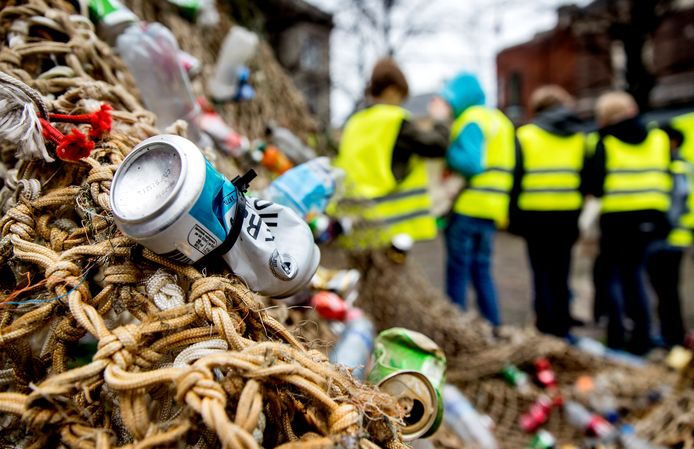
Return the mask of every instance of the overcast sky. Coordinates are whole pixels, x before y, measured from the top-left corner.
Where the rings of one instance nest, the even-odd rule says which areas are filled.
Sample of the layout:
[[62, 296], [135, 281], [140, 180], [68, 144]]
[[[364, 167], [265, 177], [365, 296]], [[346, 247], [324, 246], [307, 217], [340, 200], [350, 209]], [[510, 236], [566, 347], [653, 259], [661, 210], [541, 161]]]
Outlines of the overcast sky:
[[[436, 92], [445, 80], [461, 70], [468, 70], [478, 74], [488, 95], [488, 102], [494, 105], [496, 96], [495, 55], [499, 50], [530, 39], [535, 33], [552, 28], [556, 23], [556, 6], [567, 3], [586, 4], [587, 0], [432, 0], [427, 5], [435, 4], [441, 11], [434, 12], [449, 22], [441, 31], [407, 42], [397, 56], [409, 81], [412, 95]], [[350, 36], [335, 30], [332, 37], [331, 60], [331, 77], [349, 90], [358, 91], [359, 80], [355, 80], [355, 72], [348, 70], [355, 58], [355, 52], [364, 51], [349, 44]], [[343, 91], [334, 90], [332, 96], [333, 125], [340, 126], [352, 108], [352, 102]], [[306, 0], [311, 3], [333, 14], [338, 25], [344, 20], [345, 8], [336, 8], [343, 0]], [[431, 11], [423, 10], [422, 15]], [[499, 6], [487, 6], [495, 3]]]

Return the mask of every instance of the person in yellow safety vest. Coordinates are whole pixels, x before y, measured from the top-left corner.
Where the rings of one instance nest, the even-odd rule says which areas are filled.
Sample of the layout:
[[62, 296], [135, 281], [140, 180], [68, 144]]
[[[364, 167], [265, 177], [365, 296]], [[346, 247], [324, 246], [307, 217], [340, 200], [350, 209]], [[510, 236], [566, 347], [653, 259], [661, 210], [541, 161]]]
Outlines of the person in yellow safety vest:
[[[671, 177], [668, 171], [670, 160], [670, 143], [666, 133], [658, 129], [647, 130], [638, 115], [638, 108], [633, 98], [625, 92], [611, 92], [603, 95], [597, 100], [595, 113], [601, 136], [597, 145], [592, 166], [591, 192], [601, 200], [600, 236], [600, 255], [604, 278], [608, 280], [608, 318], [607, 343], [610, 348], [625, 349], [636, 354], [644, 354], [652, 348], [650, 307], [643, 278], [647, 249], [653, 242], [666, 236], [670, 229], [666, 213], [670, 207]], [[628, 336], [624, 323], [625, 314], [633, 320], [633, 328]]]
[[532, 122], [520, 127], [517, 132], [518, 147], [512, 199], [512, 227], [525, 239], [532, 273], [534, 292], [534, 309], [536, 317], [536, 326], [539, 331], [564, 338], [570, 336], [570, 328], [575, 322], [570, 313], [570, 292], [569, 282], [572, 248], [579, 235], [578, 219], [583, 205], [586, 150], [586, 139], [582, 131], [583, 124], [573, 110], [574, 101], [570, 94], [557, 85], [542, 86], [531, 95], [530, 108], [534, 118]]
[[508, 223], [509, 195], [513, 181], [513, 171], [515, 160], [513, 126], [509, 119], [499, 110], [484, 106], [485, 96], [477, 78], [469, 73], [461, 73], [446, 83], [440, 94], [451, 106], [455, 119], [451, 131], [451, 141], [446, 159], [450, 168], [464, 176], [468, 182], [454, 202], [452, 213], [445, 232], [447, 252], [446, 283], [447, 293], [456, 304], [465, 309], [467, 284], [471, 280], [475, 290], [479, 312], [493, 325], [500, 325], [501, 321], [491, 267], [493, 240], [497, 226], [503, 228]]
[[[669, 219], [673, 227], [666, 239], [656, 242], [649, 251], [647, 262], [647, 270], [651, 284], [658, 300], [657, 311], [660, 324], [660, 333], [664, 346], [669, 347], [684, 344], [685, 333], [679, 289], [681, 268], [684, 253], [692, 245], [694, 222], [694, 195], [692, 191], [692, 181], [694, 181], [694, 168], [691, 162], [684, 159], [681, 151], [685, 139], [682, 133], [671, 126], [664, 126], [663, 130], [669, 135], [671, 147], [671, 157], [670, 170], [673, 184], [669, 214]], [[694, 133], [690, 138], [694, 139]]]
[[435, 220], [430, 212], [431, 202], [428, 192], [428, 178], [423, 158], [440, 158], [445, 155], [449, 129], [450, 109], [442, 99], [434, 99], [429, 105], [429, 112], [434, 120], [433, 128], [429, 130], [422, 129], [410, 120], [408, 112], [400, 106], [408, 94], [408, 84], [404, 75], [393, 59], [386, 58], [378, 61], [374, 67], [367, 93], [370, 105], [351, 116], [345, 126], [335, 164], [345, 171], [344, 188], [344, 198], [337, 207], [336, 214], [356, 216], [357, 220], [350, 234], [342, 238], [342, 244], [353, 250], [385, 247], [396, 235], [407, 234], [415, 241], [433, 239], [437, 232]]
[[682, 145], [679, 151], [682, 158], [690, 162], [694, 161], [694, 112], [690, 112], [688, 113], [676, 116], [671, 121], [670, 127], [675, 130], [681, 133], [683, 137]]

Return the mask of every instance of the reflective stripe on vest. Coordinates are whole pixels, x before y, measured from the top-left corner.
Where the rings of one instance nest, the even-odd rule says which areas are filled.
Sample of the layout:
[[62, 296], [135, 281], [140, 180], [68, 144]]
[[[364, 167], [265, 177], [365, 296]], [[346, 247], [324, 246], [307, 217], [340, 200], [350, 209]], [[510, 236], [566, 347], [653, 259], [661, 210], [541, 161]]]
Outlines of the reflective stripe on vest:
[[648, 210], [655, 210], [666, 212], [670, 206], [670, 194], [672, 182], [668, 169], [670, 158], [669, 141], [668, 137], [663, 131], [655, 129], [650, 131], [647, 138], [642, 143], [635, 145], [625, 143], [612, 136], [606, 136], [603, 140], [605, 151], [607, 175], [604, 182], [604, 193], [602, 201], [602, 213]]
[[474, 176], [455, 202], [453, 209], [455, 213], [472, 217], [493, 220], [501, 227], [505, 226], [508, 220], [509, 194], [513, 184], [513, 169], [515, 161], [513, 126], [509, 119], [500, 111], [480, 106], [474, 106], [467, 109], [454, 123], [451, 133], [452, 142], [468, 123], [476, 123], [483, 131], [485, 146], [483, 154], [485, 170], [481, 174]]
[[521, 210], [532, 211], [566, 211], [577, 210], [582, 207], [583, 198], [579, 190], [581, 181], [580, 174], [584, 161], [584, 153], [586, 148], [585, 139], [582, 134], [575, 134], [568, 136], [559, 136], [548, 132], [533, 124], [529, 124], [518, 129], [517, 136], [520, 143], [523, 156], [524, 174], [521, 184], [522, 189], [518, 201], [518, 205]]
[[686, 209], [678, 219], [678, 221], [667, 237], [667, 242], [672, 246], [682, 248], [688, 248], [693, 243], [694, 237], [692, 231], [694, 227], [694, 194], [692, 194], [694, 181], [694, 175], [691, 163], [685, 160], [673, 160], [670, 165], [670, 173], [677, 175], [685, 175], [688, 182], [689, 188], [686, 204]]
[[345, 170], [344, 199], [337, 207], [337, 214], [354, 218], [358, 221], [351, 235], [342, 242], [351, 247], [372, 247], [387, 244], [397, 234], [406, 233], [416, 240], [433, 238], [436, 234], [435, 219], [430, 215], [431, 201], [427, 190], [428, 180], [425, 164], [418, 156], [411, 156], [408, 175], [399, 183], [392, 173], [392, 153], [402, 123], [408, 114], [400, 107], [380, 104], [372, 106], [353, 115], [345, 127], [335, 165]]

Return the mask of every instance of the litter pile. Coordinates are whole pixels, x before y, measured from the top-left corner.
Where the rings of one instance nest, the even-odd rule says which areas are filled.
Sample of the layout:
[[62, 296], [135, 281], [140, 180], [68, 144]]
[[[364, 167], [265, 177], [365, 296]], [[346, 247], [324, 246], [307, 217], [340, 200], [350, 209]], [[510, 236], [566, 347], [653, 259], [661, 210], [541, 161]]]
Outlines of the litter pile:
[[[30, 0], [5, 6], [0, 13], [0, 66], [3, 98], [2, 149], [3, 177], [0, 258], [2, 290], [0, 297], [0, 442], [7, 447], [40, 447], [57, 444], [78, 448], [133, 447], [284, 447], [404, 447], [398, 436], [400, 410], [392, 398], [355, 381], [346, 371], [329, 364], [322, 353], [305, 349], [295, 336], [267, 313], [262, 303], [224, 266], [207, 266], [204, 271], [166, 259], [136, 245], [115, 228], [108, 196], [117, 166], [140, 140], [158, 134], [155, 116], [141, 106], [130, 73], [108, 45], [96, 37], [93, 25], [72, 2]], [[78, 163], [66, 162], [84, 156]]]
[[[445, 350], [448, 361], [447, 381], [457, 386], [475, 410], [459, 420], [444, 416], [446, 423], [433, 438], [436, 447], [527, 448], [539, 429], [549, 432], [554, 442], [549, 447], [591, 447], [590, 442], [603, 444], [592, 429], [584, 428], [580, 421], [569, 415], [560, 402], [577, 404], [588, 413], [587, 417], [603, 415], [612, 422], [633, 424], [641, 438], [673, 448], [691, 439], [694, 423], [689, 413], [683, 413], [691, 404], [691, 380], [685, 393], [675, 389], [679, 376], [662, 366], [624, 356], [624, 360], [608, 352], [597, 342], [584, 339], [575, 346], [528, 329], [503, 327], [495, 331], [483, 320], [454, 306], [438, 289], [433, 288], [412, 261], [393, 259], [387, 251], [352, 255], [353, 264], [364, 271], [360, 298], [357, 302], [373, 319], [379, 329], [400, 326], [411, 328], [429, 336]], [[539, 381], [538, 360], [552, 369], [549, 383]], [[496, 442], [492, 444], [475, 430], [486, 427]], [[600, 413], [593, 416], [589, 409]]]

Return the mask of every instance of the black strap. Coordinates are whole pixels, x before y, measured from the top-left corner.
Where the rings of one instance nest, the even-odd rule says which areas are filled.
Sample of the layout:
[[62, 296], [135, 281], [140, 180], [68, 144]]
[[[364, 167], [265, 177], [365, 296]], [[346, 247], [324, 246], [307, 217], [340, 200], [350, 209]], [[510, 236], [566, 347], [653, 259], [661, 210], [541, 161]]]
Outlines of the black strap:
[[228, 234], [222, 244], [199, 260], [198, 263], [207, 261], [213, 258], [221, 255], [229, 251], [236, 242], [241, 232], [246, 210], [246, 199], [245, 194], [248, 189], [250, 182], [258, 175], [252, 168], [243, 175], [235, 177], [231, 182], [236, 188], [237, 198], [236, 211], [231, 221], [231, 228]]

